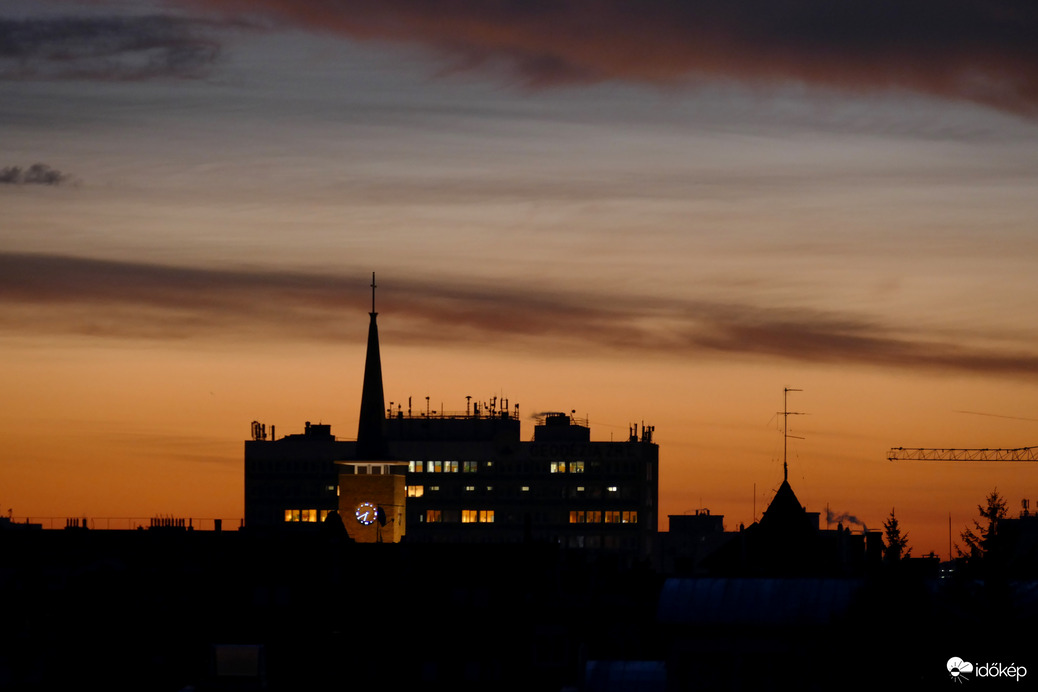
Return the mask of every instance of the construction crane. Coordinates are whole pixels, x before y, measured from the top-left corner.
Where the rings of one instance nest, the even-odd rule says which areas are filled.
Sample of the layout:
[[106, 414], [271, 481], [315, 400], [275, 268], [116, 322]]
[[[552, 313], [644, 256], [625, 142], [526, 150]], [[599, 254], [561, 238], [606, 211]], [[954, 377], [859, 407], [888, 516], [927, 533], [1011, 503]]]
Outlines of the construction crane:
[[895, 447], [890, 449], [887, 457], [889, 461], [911, 460], [932, 461], [1038, 461], [1038, 447], [1024, 447], [1012, 449], [1001, 448], [915, 448]]

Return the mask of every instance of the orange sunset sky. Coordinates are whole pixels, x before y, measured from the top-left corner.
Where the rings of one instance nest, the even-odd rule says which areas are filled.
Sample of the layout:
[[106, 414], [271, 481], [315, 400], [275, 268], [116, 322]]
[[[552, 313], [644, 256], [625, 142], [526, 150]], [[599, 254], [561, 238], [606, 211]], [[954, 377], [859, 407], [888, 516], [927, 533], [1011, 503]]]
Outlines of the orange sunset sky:
[[1021, 0], [956, 4], [850, 2], [829, 13], [818, 3], [547, 2], [522, 10], [522, 3], [175, 0], [118, 2], [12, 0], [0, 12], [0, 180], [0, 510], [19, 518], [183, 516], [237, 521], [243, 513], [243, 447], [252, 419], [276, 426], [279, 435], [301, 432], [305, 421], [328, 423], [339, 438], [355, 437], [372, 271], [376, 273], [386, 400], [464, 411], [466, 395], [518, 402], [527, 439], [538, 411], [573, 410], [590, 421], [593, 440], [627, 436], [629, 423], [655, 424], [661, 462], [661, 517], [707, 507], [733, 529], [758, 517], [782, 479], [781, 390], [793, 386], [790, 455], [790, 482], [807, 509], [877, 530], [893, 507], [915, 553], [948, 554], [949, 521], [954, 540], [996, 486], [1015, 514], [1024, 498], [1038, 502], [1038, 465], [886, 461], [889, 447], [1016, 447], [1038, 445], [1038, 43], [1038, 12]]

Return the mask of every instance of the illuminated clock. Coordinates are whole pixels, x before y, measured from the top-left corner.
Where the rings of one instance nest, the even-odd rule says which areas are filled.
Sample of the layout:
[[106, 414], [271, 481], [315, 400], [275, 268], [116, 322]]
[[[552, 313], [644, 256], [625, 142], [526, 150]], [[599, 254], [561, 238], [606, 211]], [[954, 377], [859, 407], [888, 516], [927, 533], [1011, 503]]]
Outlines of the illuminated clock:
[[370, 525], [377, 520], [378, 510], [377, 506], [369, 502], [365, 502], [357, 506], [355, 515], [358, 522], [365, 526]]

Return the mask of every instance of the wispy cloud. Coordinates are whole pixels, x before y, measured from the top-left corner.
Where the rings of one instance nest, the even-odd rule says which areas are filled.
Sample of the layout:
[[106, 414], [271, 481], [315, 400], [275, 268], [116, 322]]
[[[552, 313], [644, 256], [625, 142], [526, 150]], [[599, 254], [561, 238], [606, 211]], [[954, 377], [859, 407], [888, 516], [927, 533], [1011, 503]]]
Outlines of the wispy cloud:
[[33, 79], [138, 80], [160, 78], [198, 78], [206, 75], [220, 54], [220, 46], [212, 36], [212, 22], [175, 16], [132, 16], [33, 18], [20, 20], [0, 19], [0, 79], [12, 80]]
[[[437, 277], [394, 279], [391, 290], [378, 297], [383, 329], [397, 343], [494, 344], [545, 347], [561, 350], [648, 354], [676, 357], [752, 357], [809, 362], [1031, 376], [1038, 375], [1038, 352], [1024, 348], [1015, 351], [973, 347], [951, 332], [935, 337], [851, 313], [840, 314], [803, 308], [745, 303], [583, 294], [572, 290], [547, 291], [490, 283], [452, 283]], [[242, 271], [170, 266], [46, 255], [0, 253], [0, 334], [51, 333], [91, 335], [98, 338], [339, 341], [361, 339], [367, 321], [356, 316], [369, 309], [366, 271], [358, 269], [339, 275], [266, 270]]]
[[352, 0], [180, 0], [181, 4], [236, 13], [261, 13], [315, 30], [337, 32], [355, 39], [424, 44], [450, 57], [457, 68], [506, 68], [532, 86], [617, 80], [674, 85], [696, 79], [730, 79], [756, 83], [792, 81], [840, 89], [865, 90], [904, 89], [951, 98], [972, 100], [1034, 115], [1038, 107], [1038, 7], [1029, 0], [841, 0], [699, 0], [691, 3], [666, 0], [504, 0]]
[[27, 184], [57, 185], [69, 181], [69, 176], [45, 164], [37, 163], [25, 169], [18, 166], [8, 166], [0, 169], [0, 184], [22, 185]]

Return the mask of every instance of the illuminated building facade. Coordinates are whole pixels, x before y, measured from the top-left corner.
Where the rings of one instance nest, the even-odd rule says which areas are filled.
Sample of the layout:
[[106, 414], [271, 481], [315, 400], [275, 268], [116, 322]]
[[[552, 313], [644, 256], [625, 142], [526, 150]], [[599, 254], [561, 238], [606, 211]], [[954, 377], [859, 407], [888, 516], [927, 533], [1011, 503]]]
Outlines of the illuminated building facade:
[[[303, 434], [267, 439], [265, 426], [253, 423], [253, 439], [245, 443], [245, 526], [251, 528], [300, 526], [322, 522], [331, 510], [339, 512], [350, 536], [364, 541], [372, 533], [368, 505], [383, 509], [382, 540], [406, 538], [409, 542], [484, 543], [552, 542], [569, 548], [623, 552], [632, 556], [647, 556], [653, 548], [657, 529], [658, 447], [652, 440], [652, 426], [633, 427], [623, 441], [591, 441], [588, 423], [565, 413], [549, 413], [538, 417], [532, 441], [522, 441], [518, 407], [473, 404], [463, 413], [394, 411], [384, 406], [375, 309], [371, 313], [359, 428], [356, 442], [336, 440], [328, 426], [307, 424]], [[392, 488], [380, 503], [362, 496], [378, 483]], [[397, 491], [405, 493], [405, 503], [395, 500]]]

